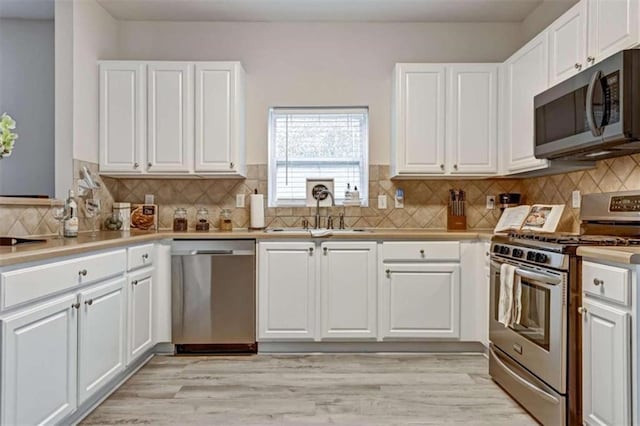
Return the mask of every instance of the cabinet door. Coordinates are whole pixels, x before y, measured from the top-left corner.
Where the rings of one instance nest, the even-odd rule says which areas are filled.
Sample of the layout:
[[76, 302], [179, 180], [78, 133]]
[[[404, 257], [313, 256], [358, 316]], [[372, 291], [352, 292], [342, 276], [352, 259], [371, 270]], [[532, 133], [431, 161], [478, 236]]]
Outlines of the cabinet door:
[[537, 36], [505, 62], [503, 66], [505, 79], [503, 110], [504, 116], [504, 142], [507, 154], [506, 167], [509, 172], [519, 172], [543, 168], [549, 163], [545, 160], [536, 159], [534, 155], [534, 96], [548, 88], [548, 33], [544, 32]]
[[316, 336], [316, 256], [314, 243], [282, 242], [284, 243], [260, 243], [258, 257], [258, 298], [259, 340], [313, 340]]
[[195, 96], [195, 172], [215, 172], [234, 173], [239, 171], [242, 165], [240, 155], [244, 145], [243, 87], [244, 83], [244, 72], [238, 63], [201, 63], [196, 65]]
[[76, 409], [77, 396], [76, 379], [77, 333], [77, 311], [73, 306], [77, 300], [75, 296], [67, 296], [34, 307], [8, 318], [2, 319], [2, 351], [1, 392], [0, 423], [4, 425], [55, 424]]
[[448, 165], [449, 172], [456, 174], [497, 174], [497, 128], [498, 64], [461, 64], [447, 66], [447, 80], [448, 84], [447, 97], [448, 108], [447, 113], [447, 146], [452, 150], [451, 161]]
[[118, 172], [135, 174], [143, 172], [144, 153], [145, 117], [144, 110], [145, 100], [144, 73], [145, 65], [138, 62], [105, 62], [100, 64], [100, 104], [99, 111], [100, 117], [99, 158], [101, 172]]
[[637, 44], [640, 36], [639, 31], [639, 0], [588, 0], [589, 6], [588, 36], [589, 56], [595, 63], [621, 50], [630, 48]]
[[585, 424], [594, 425], [623, 425], [630, 424], [630, 349], [630, 337], [629, 314], [614, 308], [583, 298], [583, 335], [582, 343], [583, 381], [583, 417]]
[[383, 274], [381, 278], [381, 303], [379, 310], [382, 326], [382, 337], [399, 339], [406, 338], [459, 338], [460, 320], [460, 287], [459, 264], [424, 264], [385, 264]]
[[127, 356], [127, 362], [130, 363], [153, 346], [153, 292], [152, 269], [147, 269], [134, 274], [129, 274], [128, 293], [129, 312], [127, 324], [128, 343]]
[[324, 242], [321, 247], [322, 251], [321, 264], [321, 310], [322, 338], [336, 339], [347, 338], [376, 338], [376, 299], [376, 290], [377, 286], [376, 273], [376, 252], [377, 242]]
[[80, 293], [80, 306], [78, 368], [79, 405], [86, 400], [125, 368], [125, 299], [124, 294], [126, 279], [121, 278]]
[[445, 167], [445, 66], [437, 64], [398, 64], [395, 71], [394, 128], [394, 151], [392, 155], [396, 174], [444, 174]]
[[567, 79], [580, 71], [583, 67], [587, 65], [586, 57], [587, 47], [587, 0], [582, 0], [575, 5], [552, 24], [548, 29], [549, 35], [549, 52], [550, 86]]
[[192, 77], [193, 69], [191, 65], [184, 63], [149, 63], [148, 68], [148, 115], [147, 119], [148, 127], [148, 156], [147, 171], [152, 172], [186, 172], [190, 170], [192, 162], [190, 156], [191, 149], [193, 142], [192, 119], [193, 115], [192, 98]]

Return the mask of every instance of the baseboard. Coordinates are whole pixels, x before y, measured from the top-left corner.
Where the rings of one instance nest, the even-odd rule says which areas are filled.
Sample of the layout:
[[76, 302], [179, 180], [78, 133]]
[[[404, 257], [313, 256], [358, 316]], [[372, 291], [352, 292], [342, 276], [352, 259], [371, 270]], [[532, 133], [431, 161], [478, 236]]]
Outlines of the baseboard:
[[374, 353], [387, 352], [400, 353], [404, 352], [409, 353], [486, 353], [486, 348], [479, 342], [260, 342], [258, 346], [258, 354], [279, 353], [310, 353], [314, 352], [341, 353]]

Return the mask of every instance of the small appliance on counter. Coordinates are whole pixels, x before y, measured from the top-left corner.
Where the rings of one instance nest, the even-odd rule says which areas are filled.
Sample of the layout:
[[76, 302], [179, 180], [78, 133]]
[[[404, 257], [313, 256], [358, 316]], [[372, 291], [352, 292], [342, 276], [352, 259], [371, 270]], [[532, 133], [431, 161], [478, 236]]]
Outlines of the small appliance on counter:
[[499, 206], [502, 212], [506, 208], [516, 207], [520, 205], [521, 201], [521, 194], [517, 193], [502, 193], [498, 195], [498, 200]]
[[450, 195], [447, 216], [447, 230], [467, 230], [467, 223], [465, 211], [465, 191], [458, 189], [450, 189]]

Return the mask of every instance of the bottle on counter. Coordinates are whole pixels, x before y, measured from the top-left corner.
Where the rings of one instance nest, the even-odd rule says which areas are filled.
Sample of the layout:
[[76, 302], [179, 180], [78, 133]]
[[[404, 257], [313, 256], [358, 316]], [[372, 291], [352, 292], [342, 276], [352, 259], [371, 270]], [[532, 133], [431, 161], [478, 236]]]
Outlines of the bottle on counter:
[[188, 229], [187, 211], [183, 208], [176, 208], [174, 212], [173, 227], [173, 232], [186, 232]]
[[352, 197], [352, 191], [351, 193], [350, 183], [347, 183], [347, 186], [344, 197], [345, 201], [350, 201]]
[[78, 235], [79, 220], [78, 219], [78, 207], [76, 202], [74, 198], [75, 195], [73, 190], [69, 190], [68, 197], [65, 203], [65, 207], [68, 212], [68, 218], [64, 222], [64, 237], [71, 238], [77, 237]]
[[219, 230], [222, 231], [232, 231], [233, 227], [232, 218], [232, 213], [230, 209], [222, 209], [220, 214], [219, 223]]
[[209, 217], [208, 210], [205, 208], [201, 208], [197, 211], [196, 218], [196, 231], [209, 231], [210, 229]]

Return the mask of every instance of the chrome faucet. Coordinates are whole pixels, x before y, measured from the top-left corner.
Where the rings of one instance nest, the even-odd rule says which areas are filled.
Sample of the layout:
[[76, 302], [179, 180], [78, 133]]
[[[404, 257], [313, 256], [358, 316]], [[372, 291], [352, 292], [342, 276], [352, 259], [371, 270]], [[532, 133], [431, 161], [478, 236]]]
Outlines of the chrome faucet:
[[314, 228], [319, 230], [320, 226], [320, 222], [321, 220], [320, 213], [320, 202], [322, 197], [320, 196], [325, 195], [329, 195], [331, 199], [331, 205], [335, 207], [335, 201], [334, 196], [329, 190], [325, 189], [324, 190], [318, 191], [314, 196], [316, 199], [316, 205], [315, 224]]

